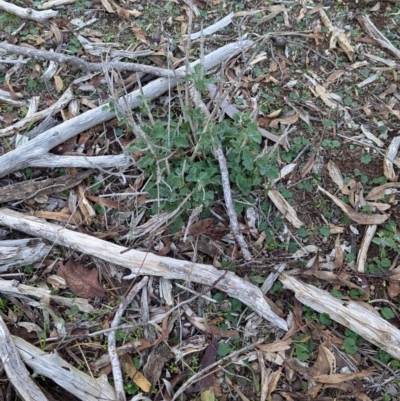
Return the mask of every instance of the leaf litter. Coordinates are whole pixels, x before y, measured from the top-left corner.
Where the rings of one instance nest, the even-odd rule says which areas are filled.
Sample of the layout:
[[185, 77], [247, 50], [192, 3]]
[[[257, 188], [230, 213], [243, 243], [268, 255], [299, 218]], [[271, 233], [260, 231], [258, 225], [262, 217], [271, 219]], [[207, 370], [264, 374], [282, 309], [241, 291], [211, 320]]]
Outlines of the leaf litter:
[[[190, 282], [184, 290], [173, 280], [152, 278], [128, 308], [115, 334], [116, 350], [121, 357], [125, 397], [152, 388], [172, 400], [184, 391], [199, 393], [205, 399], [289, 399], [347, 397], [359, 400], [395, 397], [399, 390], [395, 380], [400, 365], [398, 351], [398, 253], [400, 248], [398, 190], [398, 67], [391, 57], [398, 55], [398, 4], [390, 2], [371, 4], [316, 4], [271, 5], [231, 3], [228, 14], [218, 2], [182, 2], [174, 9], [166, 7], [164, 24], [152, 19], [142, 1], [116, 3], [104, 0], [93, 4], [93, 12], [75, 15], [86, 3], [62, 6], [49, 32], [33, 21], [12, 35], [14, 44], [50, 50], [64, 43], [69, 54], [98, 63], [105, 48], [114, 61], [144, 56], [159, 67], [180, 66], [187, 56], [186, 45], [199, 39], [216, 48], [228, 42], [222, 31], [238, 37], [236, 20], [250, 37], [259, 41], [261, 49], [248, 50], [228, 63], [219, 73], [228, 79], [198, 88], [210, 112], [240, 124], [243, 112], [248, 112], [256, 123], [262, 145], [246, 157], [247, 169], [262, 158], [273, 160], [262, 180], [246, 191], [243, 180], [236, 180], [230, 157], [234, 156], [234, 140], [224, 143], [238, 223], [253, 258], [245, 262], [231, 230], [220, 187], [214, 191], [213, 201], [199, 205], [193, 202], [197, 192], [209, 196], [210, 189], [200, 185], [168, 208], [166, 189], [185, 177], [185, 166], [172, 181], [176, 158], [187, 158], [187, 165], [202, 157], [182, 142], [185, 153], [174, 150], [156, 171], [156, 188], [167, 181], [161, 192], [151, 192], [151, 176], [135, 167], [149, 153], [166, 145], [161, 143], [132, 151], [134, 167], [122, 170], [105, 167], [92, 172], [81, 167], [68, 169], [67, 173], [79, 177], [80, 185], [66, 178], [65, 171], [53, 171], [50, 165], [33, 164], [20, 169], [2, 181], [3, 206], [13, 207], [64, 226], [135, 249], [227, 269], [258, 285], [266, 284], [265, 299], [277, 315], [287, 320], [289, 330], [285, 333], [255, 314], [237, 299], [227, 297], [210, 282], [207, 290]], [[62, 247], [54, 246], [45, 259], [39, 255], [25, 271], [9, 271], [23, 280], [19, 286], [3, 275], [1, 317], [20, 325], [33, 316], [27, 308], [40, 312], [35, 319], [37, 342], [49, 354], [60, 346], [61, 356], [91, 375], [90, 369], [115, 374], [115, 365], [95, 364], [107, 355], [93, 346], [91, 338], [103, 343], [119, 299], [127, 295], [131, 282], [122, 279], [127, 273], [98, 259], [92, 270], [77, 260], [71, 248], [58, 272], [52, 271]], [[124, 71], [110, 79], [100, 71], [76, 76], [76, 65], [60, 67], [50, 59], [42, 64], [17, 64], [9, 68], [0, 88], [2, 153], [24, 144], [23, 131], [50, 114], [66, 122], [86, 109], [99, 107], [105, 98], [145, 83], [145, 73]], [[58, 157], [117, 155], [149, 133], [126, 129], [116, 118], [62, 146]], [[165, 120], [171, 108], [196, 132], [198, 122], [183, 114], [182, 103], [174, 103], [170, 98], [161, 98], [135, 116], [137, 127], [152, 123], [154, 106]], [[70, 92], [71, 75], [80, 92], [75, 94], [82, 109], [61, 97]], [[93, 303], [74, 308], [74, 300], [64, 296], [68, 291]], [[22, 238], [20, 233], [4, 230], [3, 240]], [[187, 368], [198, 375], [198, 381], [190, 388]], [[27, 116], [18, 109], [22, 100], [31, 102]], [[47, 284], [61, 294], [49, 296], [57, 307], [45, 302], [50, 293]], [[51, 86], [55, 96], [45, 95], [41, 81]], [[181, 346], [176, 362], [167, 349]], [[274, 271], [283, 263], [286, 269], [282, 276]], [[238, 145], [246, 153], [248, 137]], [[78, 341], [83, 343], [80, 354], [74, 351]], [[41, 95], [40, 106], [35, 106], [34, 97]], [[189, 174], [199, 179], [201, 169]], [[107, 308], [95, 302], [100, 296]], [[181, 310], [187, 311], [183, 327]], [[4, 255], [12, 256], [5, 243]], [[219, 373], [206, 373], [215, 366]], [[172, 36], [178, 45], [170, 48]], [[91, 161], [85, 168], [97, 168]], [[11, 53], [0, 56], [12, 60]], [[72, 341], [67, 346], [62, 336]], [[390, 19], [391, 29], [384, 27]]]

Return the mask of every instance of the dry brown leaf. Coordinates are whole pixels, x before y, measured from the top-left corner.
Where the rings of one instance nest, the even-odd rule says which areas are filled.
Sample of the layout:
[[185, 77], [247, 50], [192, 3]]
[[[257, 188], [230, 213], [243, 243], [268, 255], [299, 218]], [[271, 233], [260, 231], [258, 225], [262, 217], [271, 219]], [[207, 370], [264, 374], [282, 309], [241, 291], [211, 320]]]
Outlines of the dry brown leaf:
[[272, 112], [265, 117], [270, 118], [271, 118], [271, 119], [276, 117], [281, 114], [282, 110], [283, 109], [279, 109], [277, 110], [276, 110]]
[[89, 269], [84, 266], [80, 262], [69, 259], [65, 264], [61, 265], [57, 273], [60, 277], [64, 278], [70, 290], [77, 296], [85, 298], [92, 298], [97, 296], [102, 297], [105, 295], [105, 291], [98, 281], [98, 273], [97, 269]]
[[143, 391], [147, 393], [151, 391], [151, 383], [144, 377], [142, 373], [137, 370], [134, 365], [132, 359], [128, 354], [121, 355], [121, 363], [122, 371], [129, 376], [136, 385]]
[[104, 206], [110, 208], [119, 210], [123, 210], [123, 208], [120, 204], [119, 202], [114, 201], [107, 198], [90, 195], [88, 191], [85, 191], [85, 197], [93, 202], [94, 202], [102, 206]]
[[296, 19], [297, 24], [303, 19], [306, 14], [307, 10], [305, 7], [302, 7], [300, 10], [299, 14]]
[[[318, 84], [316, 84], [315, 88], [315, 92], [325, 104], [329, 107], [333, 109], [337, 109], [338, 107], [337, 103], [336, 102], [332, 100], [331, 94], [322, 86]], [[339, 108], [341, 110], [343, 109], [340, 105]]]
[[374, 371], [368, 370], [363, 370], [363, 371], [345, 374], [339, 374], [325, 375], [327, 374], [313, 376], [313, 379], [319, 382], [329, 384], [337, 384], [346, 381], [353, 380], [360, 377], [360, 378], [372, 376], [376, 374]]
[[56, 75], [55, 77], [54, 75], [55, 88], [57, 92], [61, 92], [63, 90], [64, 86], [64, 84], [62, 78], [60, 76]]
[[308, 174], [312, 169], [315, 163], [315, 154], [313, 154], [308, 160], [306, 164], [303, 168], [301, 172], [301, 177], [303, 178], [308, 175]]
[[272, 190], [272, 189], [268, 191], [268, 196], [274, 204], [282, 214], [294, 227], [299, 228], [305, 224], [300, 220], [298, 219], [296, 211], [289, 204], [280, 193], [278, 190]]
[[197, 235], [204, 234], [209, 229], [210, 229], [214, 222], [214, 218], [208, 218], [201, 220], [191, 225], [189, 229], [189, 234], [194, 236]]
[[400, 293], [400, 284], [399, 282], [389, 281], [388, 292], [389, 297], [393, 299], [394, 298], [396, 298]]
[[318, 12], [319, 10], [323, 8], [324, 4], [322, 3], [320, 3], [312, 9], [308, 11], [308, 14], [311, 15]]
[[238, 335], [238, 331], [236, 330], [224, 330], [220, 328], [215, 324], [207, 321], [206, 319], [198, 317], [192, 317], [188, 316], [188, 320], [198, 329], [205, 333], [211, 334], [214, 336], [222, 337], [223, 338], [227, 338], [234, 337]]
[[296, 112], [295, 114], [287, 117], [275, 119], [272, 122], [271, 120], [270, 126], [277, 129], [279, 124], [289, 125], [294, 124], [298, 121], [300, 114], [300, 112]]
[[321, 374], [325, 374], [330, 375], [332, 374], [335, 368], [336, 364], [336, 360], [335, 356], [331, 350], [326, 346], [322, 343], [319, 347], [318, 355], [317, 360], [313, 367], [318, 372]]
[[61, 44], [62, 42], [62, 36], [61, 32], [59, 28], [56, 23], [52, 23], [50, 24], [51, 28], [52, 33], [53, 31], [55, 41], [57, 44]]
[[318, 189], [332, 199], [335, 204], [339, 206], [346, 215], [352, 220], [359, 224], [367, 225], [371, 225], [375, 224], [380, 225], [388, 219], [388, 216], [384, 214], [380, 215], [376, 214], [374, 215], [370, 215], [356, 212], [353, 208], [342, 201], [335, 196], [331, 194], [327, 191], [319, 186], [318, 185]]
[[78, 222], [74, 220], [74, 217], [70, 214], [69, 214], [62, 212], [56, 212], [44, 211], [36, 210], [38, 211], [34, 211], [33, 216], [46, 219], [59, 221], [62, 222], [72, 224], [77, 224]]
[[114, 11], [111, 5], [108, 0], [100, 0], [103, 6], [106, 10], [106, 11], [110, 13], [114, 13]]
[[334, 263], [336, 272], [337, 270], [338, 272], [341, 268], [343, 264], [344, 256], [343, 250], [341, 246], [340, 239], [340, 234], [338, 234], [335, 241], [335, 261]]
[[338, 186], [340, 190], [344, 187], [344, 181], [340, 168], [331, 160], [327, 163], [327, 168], [330, 176], [333, 182]]
[[371, 398], [364, 393], [359, 392], [355, 392], [357, 393], [354, 393], [354, 397], [355, 397], [357, 401], [374, 401]]
[[117, 5], [115, 5], [117, 10], [117, 14], [124, 18], [129, 18], [130, 16], [130, 11], [123, 8]]
[[328, 77], [326, 81], [323, 85], [324, 88], [326, 88], [331, 84], [337, 80], [339, 78], [345, 73], [345, 70], [341, 69], [343, 70], [338, 70], [334, 72], [330, 75]]
[[321, 19], [326, 28], [327, 28], [331, 34], [330, 44], [329, 49], [336, 49], [336, 43], [339, 43], [339, 45], [346, 54], [350, 61], [352, 61], [354, 52], [355, 51], [351, 45], [348, 38], [345, 33], [341, 31], [336, 27], [333, 26], [327, 15], [323, 9], [319, 10]]
[[265, 352], [276, 352], [285, 351], [291, 348], [292, 338], [287, 338], [289, 339], [274, 341], [273, 343], [263, 344], [257, 344], [256, 347]]
[[375, 12], [379, 11], [380, 7], [380, 2], [378, 1], [370, 10], [370, 12]]

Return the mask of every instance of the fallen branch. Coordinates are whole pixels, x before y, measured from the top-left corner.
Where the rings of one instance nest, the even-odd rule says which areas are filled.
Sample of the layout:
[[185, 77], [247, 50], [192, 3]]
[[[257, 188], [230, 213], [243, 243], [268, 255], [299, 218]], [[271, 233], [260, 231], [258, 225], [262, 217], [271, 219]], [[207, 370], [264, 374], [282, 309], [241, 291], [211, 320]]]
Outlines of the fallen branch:
[[222, 280], [216, 281], [225, 273], [209, 265], [194, 263], [182, 260], [177, 260], [131, 249], [124, 253], [127, 249], [115, 244], [45, 222], [36, 218], [4, 208], [0, 208], [0, 223], [16, 230], [47, 239], [52, 242], [104, 260], [127, 268], [131, 270], [131, 274], [124, 279], [129, 279], [141, 275], [157, 276], [172, 279], [186, 280], [206, 285], [217, 282], [216, 287], [230, 296], [238, 299], [255, 312], [279, 328], [284, 330], [288, 329], [286, 321], [274, 313], [264, 298], [262, 293], [258, 287], [244, 280], [229, 271]]
[[94, 172], [91, 169], [74, 175], [69, 175], [37, 181], [32, 180], [28, 181], [19, 182], [2, 187], [0, 187], [0, 203], [4, 203], [16, 200], [26, 200], [39, 195], [48, 195], [73, 188]]
[[29, 8], [22, 8], [6, 2], [7, 1], [0, 0], [0, 10], [13, 14], [21, 18], [35, 21], [40, 22], [44, 22], [50, 18], [56, 17], [58, 15], [57, 11], [50, 10], [46, 11], [36, 11]]
[[108, 335], [108, 353], [111, 362], [117, 401], [125, 401], [126, 399], [124, 387], [123, 380], [119, 358], [116, 348], [116, 330], [120, 323], [123, 314], [132, 302], [134, 298], [142, 288], [146, 285], [148, 281], [148, 277], [143, 277], [141, 281], [135, 285], [126, 297], [121, 303], [118, 308], [112, 321], [110, 328], [115, 330], [110, 331]]
[[127, 155], [116, 155], [94, 156], [87, 156], [83, 155], [79, 156], [62, 156], [51, 154], [46, 154], [35, 160], [31, 160], [28, 166], [31, 167], [54, 168], [66, 167], [85, 168], [101, 168], [105, 169], [110, 168], [126, 168], [133, 164], [134, 162], [131, 156]]
[[[222, 146], [221, 141], [218, 141], [218, 145], [215, 151], [215, 155], [218, 161], [221, 175], [221, 180], [226, 208], [229, 219], [231, 229], [235, 239], [242, 251], [245, 260], [251, 260], [252, 256], [240, 230], [238, 219], [234, 209], [228, 168], [226, 158]], [[196, 105], [209, 120], [211, 116], [201, 97], [200, 93], [193, 87], [190, 87], [190, 93], [192, 98]]]
[[[95, 125], [100, 124], [115, 117], [115, 110], [109, 102], [102, 106], [84, 113], [46, 131], [27, 143], [14, 150], [7, 153], [0, 157], [0, 177], [27, 166], [33, 161], [45, 156], [49, 150]], [[119, 103], [122, 108], [134, 109], [140, 105], [144, 98], [153, 99], [159, 96], [168, 90], [176, 86], [177, 82], [177, 78], [160, 78], [139, 89], [121, 98]], [[227, 45], [207, 55], [204, 60], [204, 70], [208, 70], [216, 66], [222, 61], [231, 58], [254, 43], [250, 41], [239, 41]], [[186, 66], [176, 70], [178, 74], [186, 70]], [[190, 64], [191, 69], [201, 61], [198, 60]]]
[[[49, 299], [55, 303], [65, 306], [69, 307], [76, 306], [80, 311], [88, 313], [93, 312], [94, 308], [91, 304], [89, 304], [88, 300], [83, 298], [69, 298], [56, 295], [51, 295], [51, 290], [21, 284], [16, 280], [4, 280], [0, 279], [0, 293], [9, 294], [15, 296], [13, 297], [22, 298], [26, 301], [32, 300], [28, 297], [30, 296], [41, 299], [45, 298]], [[34, 301], [36, 307], [41, 307], [38, 302]]]
[[179, 70], [175, 71], [136, 63], [120, 62], [116, 61], [95, 63], [86, 61], [81, 58], [75, 56], [71, 56], [59, 53], [52, 52], [44, 50], [40, 50], [9, 44], [11, 43], [3, 42], [0, 45], [0, 49], [16, 54], [31, 58], [32, 59], [42, 59], [55, 62], [61, 64], [67, 64], [87, 73], [92, 72], [102, 72], [106, 70], [140, 72], [166, 78], [183, 78], [186, 72]]
[[22, 362], [9, 332], [1, 316], [0, 317], [0, 358], [7, 375], [15, 390], [16, 390], [23, 400], [30, 401], [32, 400], [37, 401], [48, 401], [47, 399], [35, 382], [31, 378], [30, 374]]
[[51, 0], [38, 6], [38, 9], [43, 10], [44, 10], [55, 7], [59, 8], [60, 6], [74, 3], [77, 1], [75, 0]]
[[305, 284], [293, 277], [282, 273], [280, 280], [285, 288], [289, 289], [295, 292], [296, 298], [303, 304], [312, 308], [319, 313], [327, 313], [332, 319], [348, 328], [365, 339], [388, 353], [394, 358], [400, 359], [400, 331], [376, 313], [360, 305], [360, 303], [353, 301], [343, 301], [318, 288], [311, 285]]
[[13, 268], [29, 265], [45, 258], [52, 248], [39, 238], [31, 238], [29, 239], [5, 240], [0, 242], [0, 273], [3, 273]]
[[[61, 387], [80, 399], [84, 401], [115, 401], [115, 393], [113, 387], [109, 384], [105, 375], [100, 376], [99, 378], [95, 379], [89, 375], [84, 373], [65, 361], [55, 352], [47, 353], [32, 345], [21, 338], [12, 336], [12, 338], [23, 362], [29, 366], [36, 374], [44, 376], [51, 379]], [[30, 396], [29, 401], [37, 399]]]
[[219, 164], [221, 175], [221, 180], [223, 189], [224, 197], [226, 208], [230, 223], [230, 227], [235, 238], [242, 251], [245, 260], [251, 260], [252, 256], [244, 239], [239, 228], [239, 224], [236, 213], [235, 214], [230, 184], [228, 168], [227, 167], [227, 163], [222, 147], [221, 143], [219, 143], [216, 152], [217, 157]]
[[75, 99], [71, 88], [68, 88], [58, 100], [53, 105], [46, 109], [30, 115], [20, 120], [16, 123], [1, 130], [0, 131], [0, 137], [3, 137], [15, 134], [25, 129], [33, 123], [55, 114], [65, 108], [72, 99]]

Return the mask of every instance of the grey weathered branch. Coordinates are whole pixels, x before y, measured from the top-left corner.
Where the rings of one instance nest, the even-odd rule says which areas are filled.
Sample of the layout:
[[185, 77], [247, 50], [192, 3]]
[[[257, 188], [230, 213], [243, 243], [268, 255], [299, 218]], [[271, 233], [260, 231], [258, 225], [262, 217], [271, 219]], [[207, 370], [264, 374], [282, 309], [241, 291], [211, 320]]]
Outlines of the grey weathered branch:
[[[77, 369], [65, 361], [58, 355], [56, 351], [49, 353], [41, 350], [19, 337], [12, 337], [19, 354], [24, 363], [30, 367], [35, 373], [49, 378], [58, 384], [64, 389], [84, 401], [115, 401], [115, 393], [113, 387], [109, 384], [105, 375], [103, 375], [96, 379], [89, 375]], [[27, 398], [30, 401], [37, 398]]]
[[120, 62], [116, 61], [95, 63], [86, 61], [78, 57], [42, 50], [40, 50], [13, 45], [4, 41], [0, 45], [0, 50], [2, 49], [11, 53], [25, 56], [34, 59], [42, 59], [56, 62], [60, 64], [67, 64], [87, 73], [90, 72], [102, 72], [106, 70], [142, 72], [165, 78], [184, 78], [184, 72], [179, 70], [175, 71], [136, 63]]
[[35, 21], [40, 22], [44, 22], [50, 18], [56, 17], [59, 12], [51, 10], [43, 11], [36, 11], [30, 8], [22, 8], [6, 2], [7, 1], [0, 0], [0, 10], [13, 14], [21, 18]]
[[142, 275], [156, 276], [171, 279], [185, 280], [206, 285], [216, 283], [215, 287], [232, 297], [238, 299], [261, 316], [283, 330], [287, 330], [287, 322], [273, 312], [258, 287], [232, 273], [221, 271], [209, 265], [193, 263], [183, 260], [177, 260], [131, 249], [127, 250], [126, 248], [91, 236], [63, 228], [24, 214], [4, 208], [0, 208], [0, 224], [31, 235], [36, 237], [40, 237], [82, 253], [100, 258], [111, 263], [125, 267], [131, 270], [131, 274], [126, 279]]
[[143, 277], [141, 281], [134, 286], [129, 293], [123, 300], [119, 306], [111, 323], [111, 329], [116, 329], [109, 332], [108, 337], [108, 355], [109, 355], [112, 367], [117, 401], [125, 401], [126, 399], [125, 392], [123, 384], [123, 380], [119, 358], [116, 348], [116, 330], [119, 325], [123, 314], [132, 302], [134, 298], [142, 288], [146, 285], [148, 281], [148, 277]]
[[47, 399], [38, 386], [32, 379], [28, 371], [22, 362], [9, 332], [1, 316], [0, 317], [0, 357], [8, 378], [22, 399], [28, 401], [47, 401]]
[[[49, 150], [82, 132], [98, 124], [100, 124], [115, 117], [115, 110], [109, 102], [107, 104], [86, 112], [46, 131], [27, 143], [14, 150], [7, 153], [0, 157], [0, 177], [4, 176], [14, 171], [30, 166], [32, 162], [46, 155]], [[145, 86], [140, 90], [135, 91], [121, 98], [119, 101], [120, 106], [125, 109], [133, 109], [139, 106], [142, 102], [144, 98], [154, 99], [177, 85], [178, 78], [159, 78]], [[221, 61], [229, 59], [239, 53], [245, 48], [251, 46], [254, 42], [241, 40], [237, 42], [226, 45], [211, 53], [205, 57], [203, 69], [208, 70], [218, 65]], [[175, 71], [179, 74], [186, 70], [186, 66]], [[201, 61], [198, 60], [190, 64], [191, 69]]]

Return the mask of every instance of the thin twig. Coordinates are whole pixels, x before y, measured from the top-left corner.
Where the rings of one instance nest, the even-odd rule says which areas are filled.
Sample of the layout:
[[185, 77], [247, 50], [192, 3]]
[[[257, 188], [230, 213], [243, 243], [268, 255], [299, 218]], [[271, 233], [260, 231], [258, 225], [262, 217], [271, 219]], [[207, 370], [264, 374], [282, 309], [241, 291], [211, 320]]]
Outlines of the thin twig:
[[180, 395], [194, 382], [198, 380], [207, 372], [227, 360], [232, 360], [239, 355], [248, 351], [252, 349], [257, 345], [262, 343], [265, 341], [262, 339], [254, 343], [242, 348], [242, 349], [233, 352], [201, 370], [189, 378], [174, 395], [171, 401], [177, 400]]
[[252, 258], [251, 254], [245, 241], [240, 231], [240, 229], [236, 214], [234, 210], [234, 206], [232, 198], [229, 176], [226, 159], [223, 151], [221, 143], [219, 143], [216, 152], [221, 174], [221, 179], [223, 190], [225, 203], [227, 211], [228, 216], [230, 221], [230, 226], [233, 234], [235, 238], [242, 250], [244, 258], [247, 260], [251, 260]]
[[[108, 352], [110, 359], [112, 368], [117, 401], [126, 401], [126, 398], [123, 383], [123, 379], [121, 371], [121, 367], [119, 359], [116, 348], [116, 331], [111, 331], [108, 335]], [[143, 277], [141, 281], [135, 285], [126, 297], [121, 303], [118, 308], [112, 321], [110, 328], [115, 328], [118, 326], [123, 314], [126, 309], [131, 303], [140, 290], [146, 285], [148, 281], [148, 277]]]
[[144, 72], [144, 73], [166, 78], [183, 78], [185, 74], [183, 71], [179, 72], [171, 71], [156, 67], [136, 63], [116, 62], [103, 62], [97, 63], [87, 62], [78, 57], [72, 56], [41, 50], [34, 49], [13, 45], [3, 41], [0, 45], [0, 50], [3, 49], [8, 52], [24, 56], [35, 59], [42, 59], [56, 62], [62, 64], [68, 64], [85, 72], [102, 72], [106, 70]]

